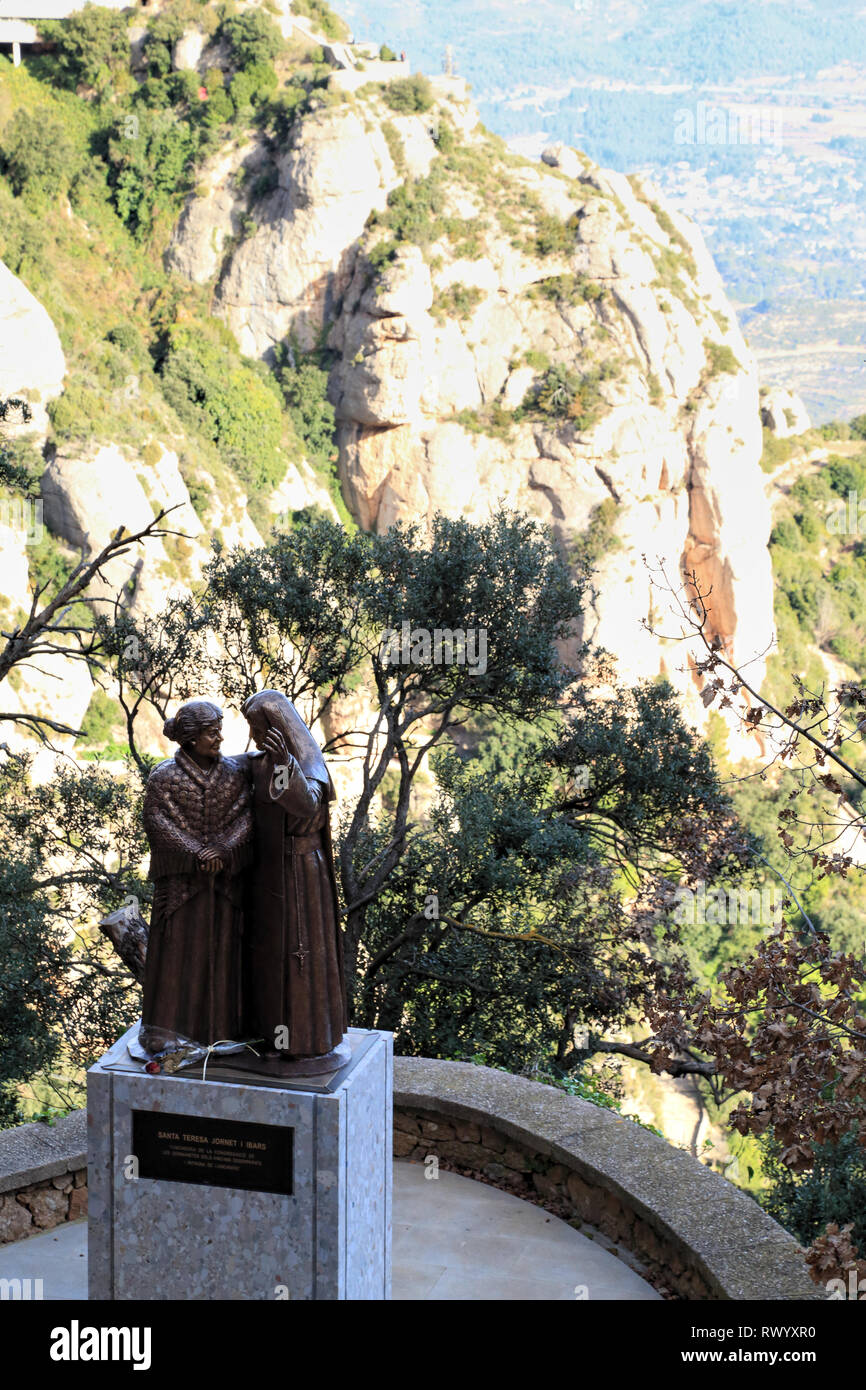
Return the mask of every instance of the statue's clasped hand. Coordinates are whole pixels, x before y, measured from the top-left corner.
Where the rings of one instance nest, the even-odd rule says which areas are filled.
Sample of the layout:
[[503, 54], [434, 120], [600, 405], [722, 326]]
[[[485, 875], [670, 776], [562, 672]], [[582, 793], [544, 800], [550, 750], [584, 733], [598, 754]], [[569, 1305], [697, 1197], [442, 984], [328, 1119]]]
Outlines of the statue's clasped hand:
[[223, 870], [224, 865], [218, 850], [210, 848], [203, 851], [199, 857], [198, 864], [200, 871], [207, 873], [218, 873]]

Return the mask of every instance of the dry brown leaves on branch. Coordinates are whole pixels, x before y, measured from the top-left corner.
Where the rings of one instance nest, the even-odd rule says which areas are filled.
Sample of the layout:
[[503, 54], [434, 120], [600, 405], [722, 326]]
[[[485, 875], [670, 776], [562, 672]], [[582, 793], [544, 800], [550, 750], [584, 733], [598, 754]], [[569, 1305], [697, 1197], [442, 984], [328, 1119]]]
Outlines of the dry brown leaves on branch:
[[861, 1279], [866, 1280], [866, 1260], [859, 1258], [859, 1253], [851, 1238], [853, 1222], [840, 1228], [835, 1222], [826, 1226], [825, 1234], [815, 1240], [807, 1252], [806, 1261], [812, 1281], [823, 1288], [832, 1280], [841, 1280], [847, 1289], [852, 1284], [857, 1288]]
[[731, 1123], [742, 1135], [771, 1132], [783, 1147], [781, 1161], [797, 1173], [812, 1167], [814, 1145], [838, 1141], [861, 1115], [866, 1096], [866, 1019], [856, 998], [866, 979], [866, 968], [852, 955], [832, 951], [827, 936], [818, 933], [803, 940], [785, 926], [779, 933], [765, 938], [744, 964], [733, 967], [721, 977], [722, 998], [714, 1001], [708, 991], [696, 999], [679, 992], [658, 999], [651, 1019], [659, 1045], [659, 1067], [676, 1044], [684, 1015], [691, 1018], [693, 1045], [714, 1062], [718, 1075], [734, 1090], [751, 1094], [732, 1112]]

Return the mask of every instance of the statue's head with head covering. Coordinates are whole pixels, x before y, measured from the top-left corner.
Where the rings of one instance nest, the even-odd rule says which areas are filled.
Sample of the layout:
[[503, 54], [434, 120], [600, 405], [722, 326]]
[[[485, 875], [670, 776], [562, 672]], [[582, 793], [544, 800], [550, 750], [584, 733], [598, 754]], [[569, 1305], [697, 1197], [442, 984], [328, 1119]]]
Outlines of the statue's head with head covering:
[[200, 733], [211, 726], [221, 724], [223, 717], [223, 710], [211, 701], [201, 699], [190, 701], [180, 706], [174, 716], [165, 721], [163, 728], [164, 735], [184, 748], [193, 743]]
[[282, 734], [288, 748], [307, 777], [330, 786], [330, 781], [321, 750], [313, 735], [291, 701], [278, 690], [264, 690], [248, 698], [242, 706], [242, 714], [250, 725], [254, 738], [267, 732], [268, 727], [274, 728]]

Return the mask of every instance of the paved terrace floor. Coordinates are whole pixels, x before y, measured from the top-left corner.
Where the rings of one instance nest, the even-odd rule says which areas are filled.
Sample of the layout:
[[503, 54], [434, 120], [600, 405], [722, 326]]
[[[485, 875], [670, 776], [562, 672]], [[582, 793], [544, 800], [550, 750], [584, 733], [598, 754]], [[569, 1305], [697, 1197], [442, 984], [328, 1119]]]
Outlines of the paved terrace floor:
[[[658, 1300], [661, 1296], [621, 1260], [556, 1217], [542, 1209], [491, 1186], [444, 1171], [435, 1179], [427, 1179], [423, 1165], [398, 1160], [394, 1166], [393, 1221], [393, 1300], [511, 1300], [558, 1301], [591, 1300]], [[85, 1300], [87, 1296], [87, 1223], [81, 1219], [0, 1248], [0, 1278], [42, 1278], [45, 1300]]]

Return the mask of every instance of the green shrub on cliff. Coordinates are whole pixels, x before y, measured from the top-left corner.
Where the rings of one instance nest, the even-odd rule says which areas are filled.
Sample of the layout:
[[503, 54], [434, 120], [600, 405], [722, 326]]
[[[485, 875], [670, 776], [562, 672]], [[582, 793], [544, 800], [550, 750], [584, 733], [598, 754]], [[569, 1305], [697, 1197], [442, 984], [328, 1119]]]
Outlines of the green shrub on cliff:
[[604, 402], [600, 389], [601, 382], [615, 378], [617, 374], [616, 364], [609, 361], [581, 373], [561, 363], [550, 366], [527, 394], [518, 412], [519, 416], [537, 414], [565, 421], [570, 419], [579, 431], [590, 429], [600, 415]]
[[441, 320], [446, 318], [464, 321], [470, 318], [484, 297], [483, 292], [476, 287], [466, 285], [456, 281], [438, 294], [431, 311], [434, 317]]
[[423, 74], [417, 73], [409, 77], [397, 80], [387, 85], [383, 92], [383, 97], [387, 105], [396, 112], [409, 114], [426, 112], [433, 105], [434, 95], [430, 82]]
[[563, 275], [550, 277], [538, 282], [529, 289], [528, 294], [530, 298], [541, 297], [555, 302], [574, 305], [587, 302], [593, 303], [602, 300], [606, 293], [605, 288], [582, 273], [568, 273]]
[[230, 46], [234, 66], [239, 69], [244, 70], [254, 65], [270, 64], [285, 48], [285, 43], [278, 27], [273, 19], [259, 10], [252, 10], [229, 16], [223, 22], [217, 34]]
[[184, 22], [179, 15], [168, 11], [151, 19], [148, 24], [148, 31], [143, 41], [142, 52], [147, 68], [149, 76], [158, 78], [167, 76], [172, 70], [172, 55], [174, 44], [182, 37], [185, 27]]
[[535, 247], [538, 254], [544, 257], [555, 255], [569, 256], [574, 252], [575, 242], [575, 221], [573, 217], [565, 221], [551, 214], [542, 213], [537, 219], [536, 226]]
[[445, 206], [444, 180], [441, 168], [436, 164], [425, 178], [405, 181], [388, 195], [386, 211], [372, 214], [370, 219], [371, 225], [383, 225], [393, 233], [393, 243], [389, 243], [389, 254], [393, 254], [398, 242], [408, 242], [424, 247], [436, 239], [440, 232], [438, 219]]
[[708, 339], [703, 342], [708, 361], [707, 376], [712, 378], [722, 374], [731, 374], [735, 375], [742, 369], [730, 346], [726, 344], [719, 344]]
[[313, 23], [326, 37], [339, 40], [348, 37], [348, 29], [344, 21], [339, 17], [325, 0], [293, 0], [292, 9], [295, 14], [309, 18]]
[[58, 85], [74, 88], [80, 86], [101, 89], [119, 81], [124, 87], [128, 84], [122, 81], [128, 75], [129, 53], [128, 21], [125, 12], [87, 3], [82, 10], [61, 20], [41, 21], [38, 26], [41, 39], [54, 45], [48, 57], [54, 80]]
[[334, 451], [335, 411], [327, 397], [328, 372], [311, 360], [290, 361], [287, 354], [285, 361], [276, 369], [276, 376], [283, 391], [288, 411], [297, 434], [312, 458], [330, 465]]
[[266, 100], [276, 90], [278, 83], [277, 74], [271, 64], [260, 62], [250, 65], [232, 78], [230, 86], [230, 94], [235, 112], [239, 113]]
[[161, 366], [163, 393], [180, 417], [202, 430], [217, 446], [221, 454], [248, 486], [258, 489], [273, 488], [282, 478], [287, 463], [281, 448], [284, 426], [278, 399], [259, 371], [242, 361], [237, 352], [215, 341], [207, 341], [188, 329], [175, 329], [170, 336], [170, 346]]
[[33, 113], [19, 108], [3, 131], [2, 150], [4, 171], [16, 195], [52, 197], [66, 190], [84, 164], [84, 151], [71, 135], [65, 122], [42, 111]]
[[193, 184], [193, 169], [199, 145], [194, 128], [170, 112], [139, 110], [135, 115], [120, 119], [108, 143], [109, 186], [116, 211], [129, 230], [138, 236], [145, 236], [151, 229], [160, 209], [178, 207]]

